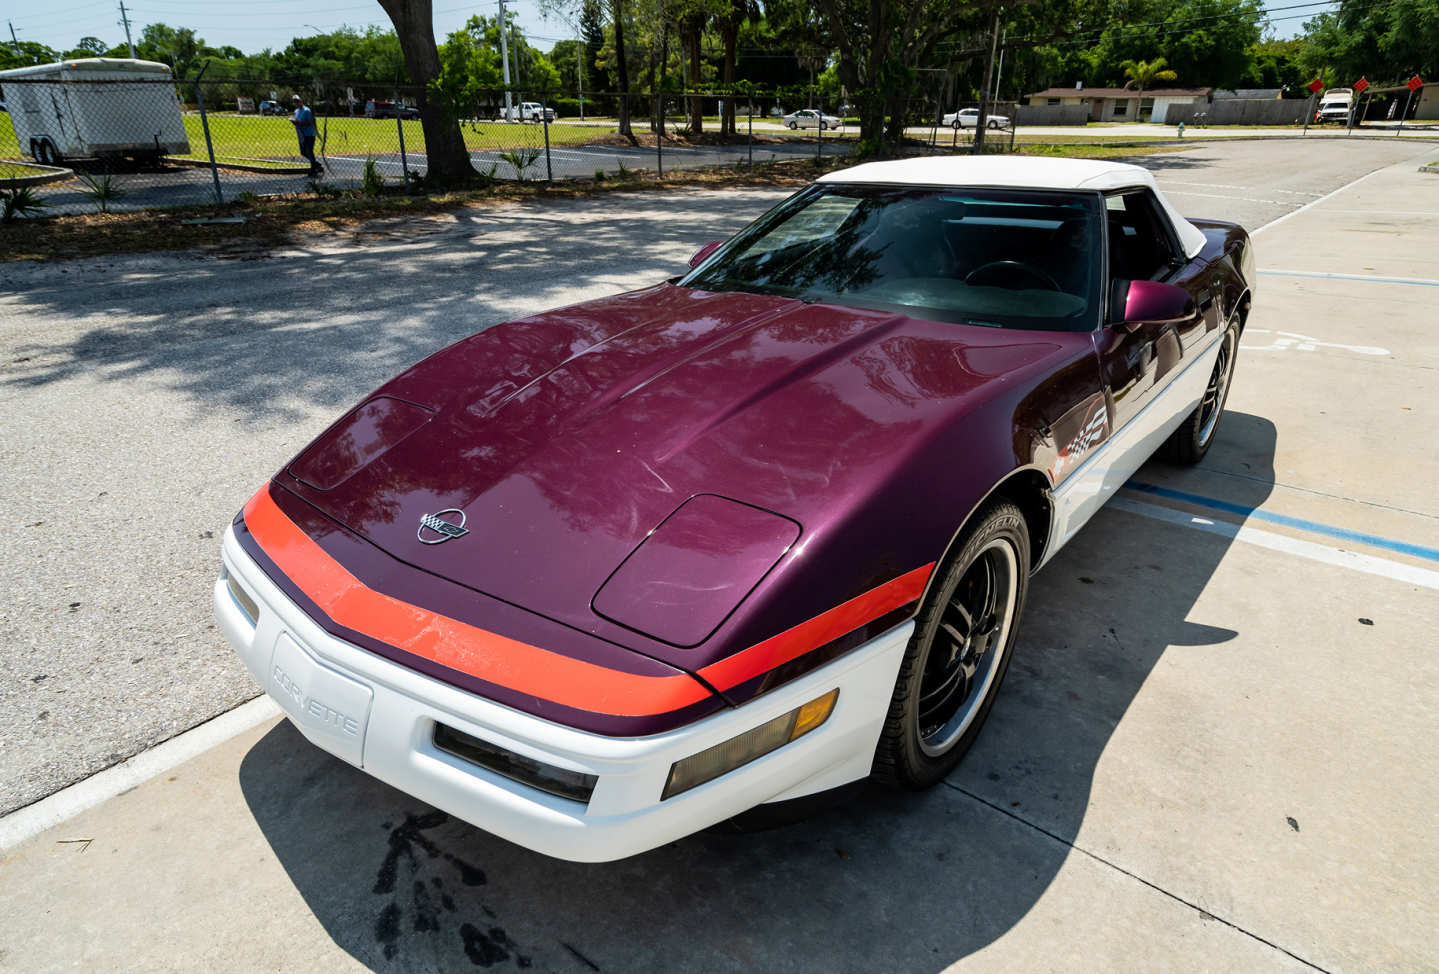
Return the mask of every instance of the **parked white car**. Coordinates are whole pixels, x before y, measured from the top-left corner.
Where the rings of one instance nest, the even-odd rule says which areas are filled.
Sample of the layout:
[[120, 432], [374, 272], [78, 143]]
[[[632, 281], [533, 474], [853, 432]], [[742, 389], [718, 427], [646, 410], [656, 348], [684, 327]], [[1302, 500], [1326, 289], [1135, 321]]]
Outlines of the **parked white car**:
[[784, 116], [782, 120], [787, 127], [793, 130], [801, 128], [817, 128], [824, 130], [843, 127], [844, 123], [842, 118], [831, 115], [824, 114], [816, 110], [804, 109]]
[[[979, 115], [978, 109], [968, 108], [955, 113], [950, 113], [943, 116], [941, 124], [958, 129], [963, 128], [976, 128]], [[992, 129], [1008, 129], [1011, 123], [1008, 117], [999, 115], [987, 115], [987, 128]]]

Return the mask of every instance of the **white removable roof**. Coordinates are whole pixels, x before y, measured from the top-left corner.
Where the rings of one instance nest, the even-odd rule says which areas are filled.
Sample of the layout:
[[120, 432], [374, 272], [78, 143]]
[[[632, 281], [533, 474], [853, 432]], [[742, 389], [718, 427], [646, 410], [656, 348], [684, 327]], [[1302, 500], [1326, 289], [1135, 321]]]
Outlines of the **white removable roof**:
[[1188, 257], [1193, 257], [1202, 249], [1205, 239], [1203, 233], [1181, 215], [1159, 190], [1151, 172], [1139, 166], [1096, 160], [1006, 156], [971, 157], [951, 156], [921, 157], [865, 164], [823, 175], [818, 181], [822, 183], [873, 183], [963, 187], [992, 187], [1103, 191], [1140, 187], [1150, 189], [1162, 204]]

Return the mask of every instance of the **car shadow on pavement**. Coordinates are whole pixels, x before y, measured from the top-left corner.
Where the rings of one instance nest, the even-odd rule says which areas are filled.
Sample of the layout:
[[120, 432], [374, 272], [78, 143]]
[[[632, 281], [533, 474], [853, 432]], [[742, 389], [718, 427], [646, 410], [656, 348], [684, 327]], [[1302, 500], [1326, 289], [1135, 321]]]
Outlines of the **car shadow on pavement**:
[[[361, 963], [382, 970], [459, 970], [482, 967], [572, 971], [937, 970], [994, 942], [1029, 914], [1076, 848], [1098, 764], [1126, 711], [1164, 653], [1200, 653], [1233, 637], [1245, 620], [1189, 621], [1189, 613], [1232, 542], [1225, 537], [1111, 508], [1104, 510], [1035, 578], [1016, 655], [994, 712], [972, 753], [944, 785], [917, 795], [871, 790], [800, 823], [756, 834], [702, 833], [618, 863], [578, 864], [554, 860], [506, 842], [380, 783], [312, 746], [284, 722], [246, 753], [239, 782], [252, 814], [292, 882], [334, 942]], [[1207, 473], [1232, 473], [1223, 500], [1258, 507], [1272, 491], [1275, 427], [1263, 418], [1231, 412], [1204, 467]], [[1138, 783], [1161, 792], [1165, 782]]]
[[[26, 266], [14, 313], [32, 325], [13, 346], [0, 388], [28, 389], [73, 379], [152, 384], [203, 411], [227, 410], [261, 427], [309, 418], [314, 433], [380, 383], [427, 355], [488, 326], [571, 303], [651, 285], [686, 271], [686, 259], [707, 241], [731, 236], [786, 195], [785, 189], [729, 190], [723, 209], [708, 192], [645, 193], [467, 208], [425, 219], [406, 218], [325, 232], [276, 251], [237, 252], [224, 260], [164, 254]], [[175, 420], [176, 436], [185, 436], [184, 423]], [[324, 422], [314, 422], [314, 407], [324, 412]]]

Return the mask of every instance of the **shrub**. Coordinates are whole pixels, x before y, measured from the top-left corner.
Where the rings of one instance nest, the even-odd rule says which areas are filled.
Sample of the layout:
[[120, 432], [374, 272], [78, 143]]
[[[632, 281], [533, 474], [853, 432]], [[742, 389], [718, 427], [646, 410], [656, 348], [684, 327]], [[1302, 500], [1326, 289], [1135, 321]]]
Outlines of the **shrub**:
[[82, 192], [91, 197], [96, 204], [99, 212], [108, 214], [111, 205], [124, 198], [127, 194], [114, 180], [110, 174], [105, 174], [97, 178], [89, 173], [81, 173], [80, 178], [83, 184]]
[[48, 202], [37, 194], [31, 186], [22, 186], [9, 190], [0, 190], [0, 222], [9, 223], [17, 217], [31, 215], [48, 206]]
[[362, 193], [368, 197], [380, 197], [384, 191], [385, 181], [373, 157], [367, 157], [362, 174]]

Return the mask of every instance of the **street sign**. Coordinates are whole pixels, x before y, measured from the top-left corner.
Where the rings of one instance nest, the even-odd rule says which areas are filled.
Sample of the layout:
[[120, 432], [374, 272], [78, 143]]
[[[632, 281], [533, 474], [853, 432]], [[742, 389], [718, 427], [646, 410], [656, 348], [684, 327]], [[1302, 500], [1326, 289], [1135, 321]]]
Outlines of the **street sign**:
[[1363, 93], [1370, 85], [1366, 77], [1362, 77], [1352, 86], [1356, 94]]
[[1424, 83], [1421, 77], [1416, 75], [1405, 84], [1411, 92], [1419, 89]]
[[1322, 79], [1316, 78], [1306, 86], [1311, 93], [1318, 93], [1323, 87]]

